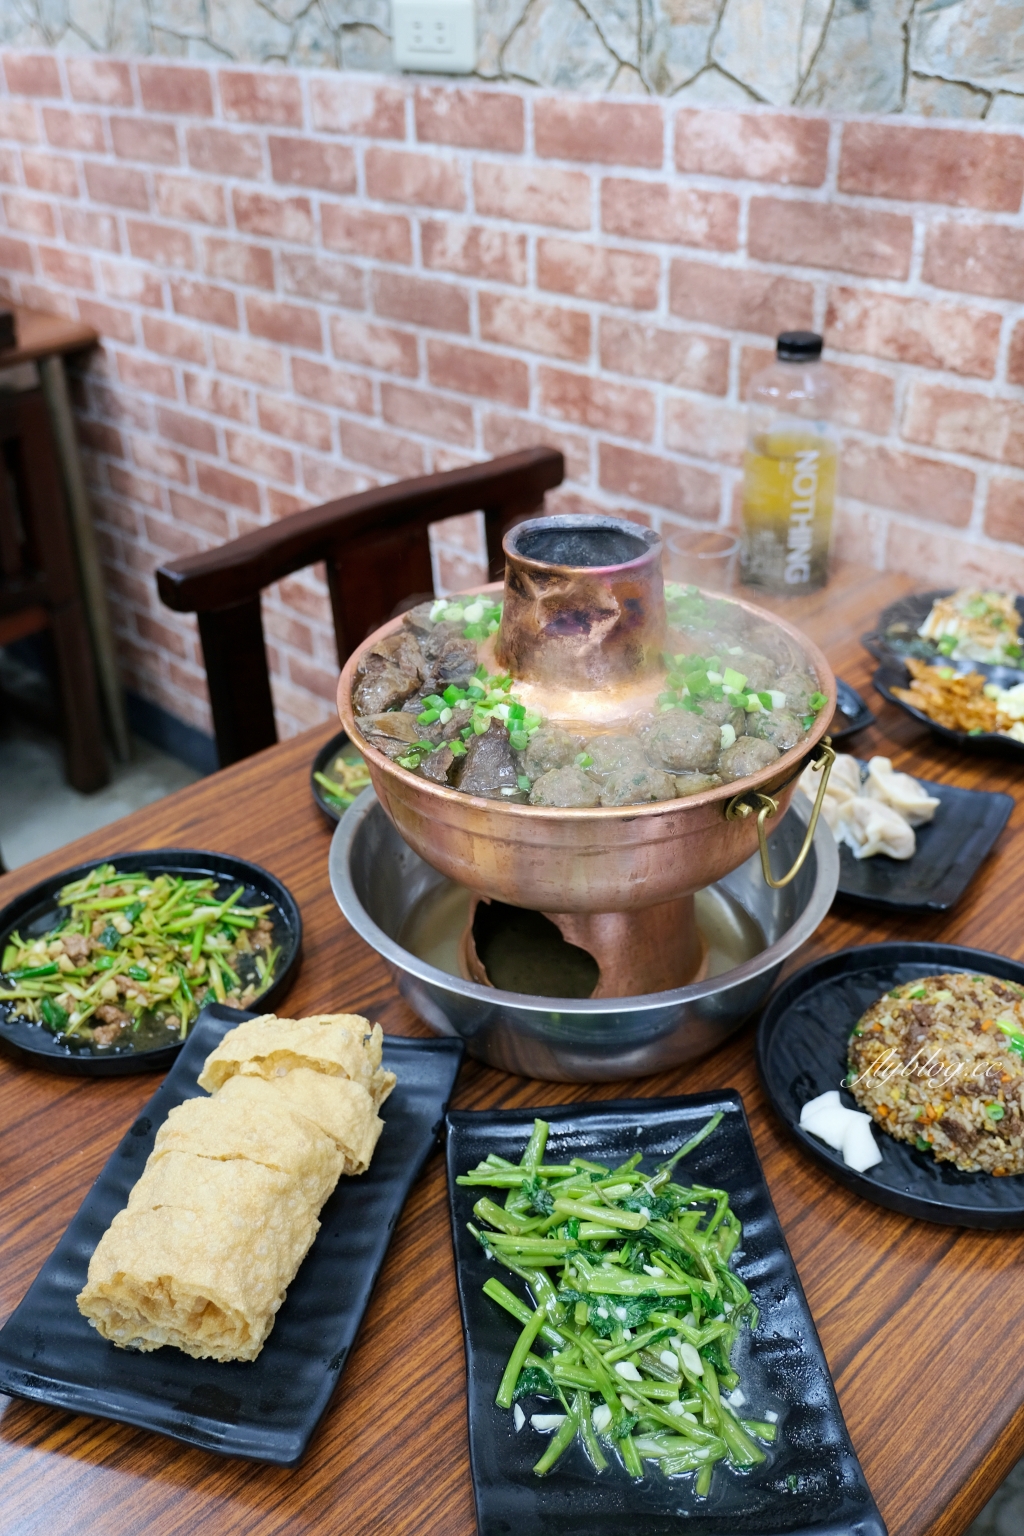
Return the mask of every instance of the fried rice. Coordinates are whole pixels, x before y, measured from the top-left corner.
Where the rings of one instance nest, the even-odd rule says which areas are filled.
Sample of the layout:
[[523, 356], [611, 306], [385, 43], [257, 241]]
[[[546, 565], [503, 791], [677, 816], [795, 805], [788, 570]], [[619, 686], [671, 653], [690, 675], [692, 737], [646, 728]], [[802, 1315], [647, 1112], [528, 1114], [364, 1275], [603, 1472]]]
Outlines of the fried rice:
[[887, 1133], [966, 1171], [1005, 1175], [1024, 1173], [1024, 987], [997, 978], [950, 972], [901, 985], [872, 1004], [855, 1027], [849, 1043], [849, 1088], [857, 1101]]

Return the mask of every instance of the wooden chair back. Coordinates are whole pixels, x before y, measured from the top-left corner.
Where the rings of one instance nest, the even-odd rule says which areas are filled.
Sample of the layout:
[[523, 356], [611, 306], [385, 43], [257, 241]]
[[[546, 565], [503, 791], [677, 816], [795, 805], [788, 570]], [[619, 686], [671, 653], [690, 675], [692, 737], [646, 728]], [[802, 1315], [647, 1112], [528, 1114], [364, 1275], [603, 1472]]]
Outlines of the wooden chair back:
[[565, 469], [562, 454], [549, 448], [535, 448], [478, 465], [384, 486], [300, 512], [209, 551], [170, 562], [156, 571], [159, 596], [171, 610], [197, 613], [220, 765], [225, 767], [277, 741], [259, 598], [262, 590], [292, 573], [322, 561], [326, 566], [340, 667], [369, 631], [381, 623], [412, 593], [430, 591], [433, 584], [428, 529], [432, 523], [476, 510], [484, 512], [490, 578], [499, 579], [503, 570], [502, 538], [512, 524], [541, 511], [545, 492], [561, 483]]

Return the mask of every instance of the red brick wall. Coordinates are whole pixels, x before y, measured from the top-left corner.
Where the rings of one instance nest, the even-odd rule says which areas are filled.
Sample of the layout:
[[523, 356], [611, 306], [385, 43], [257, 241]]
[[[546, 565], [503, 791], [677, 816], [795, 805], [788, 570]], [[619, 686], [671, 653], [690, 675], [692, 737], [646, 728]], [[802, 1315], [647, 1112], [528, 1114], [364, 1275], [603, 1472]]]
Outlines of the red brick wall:
[[[78, 382], [79, 416], [129, 683], [195, 725], [209, 723], [194, 627], [159, 607], [150, 572], [162, 559], [220, 541], [332, 495], [545, 441], [566, 452], [568, 484], [553, 502], [622, 509], [658, 525], [728, 523], [737, 502], [745, 385], [781, 327], [824, 328], [837, 384], [844, 445], [840, 550], [933, 581], [978, 578], [1024, 588], [1024, 138], [1019, 131], [780, 113], [674, 110], [671, 105], [339, 75], [6, 53], [0, 111], [0, 283], [14, 299], [90, 321], [104, 341]], [[283, 730], [331, 716], [336, 670], [323, 584], [309, 572], [271, 591], [264, 606]], [[436, 549], [439, 582], [452, 588], [477, 576], [476, 522], [449, 527]]]

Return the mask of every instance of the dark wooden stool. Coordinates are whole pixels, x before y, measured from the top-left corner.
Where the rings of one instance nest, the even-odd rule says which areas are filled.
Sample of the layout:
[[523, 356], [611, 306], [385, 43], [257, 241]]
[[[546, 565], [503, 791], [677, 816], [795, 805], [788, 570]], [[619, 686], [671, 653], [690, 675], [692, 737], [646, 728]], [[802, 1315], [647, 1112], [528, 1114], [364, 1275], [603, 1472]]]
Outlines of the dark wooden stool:
[[127, 762], [131, 755], [123, 692], [119, 680], [113, 632], [71, 406], [65, 365], [68, 358], [85, 352], [98, 343], [97, 332], [82, 322], [13, 305], [15, 344], [0, 350], [0, 369], [7, 370], [31, 364], [37, 370], [45, 401], [69, 519], [71, 539], [109, 741], [117, 760]]
[[0, 393], [0, 646], [46, 630], [52, 637], [67, 759], [67, 778], [74, 788], [86, 793], [109, 782], [96, 677], [75, 552], [50, 418], [41, 388], [18, 393]]

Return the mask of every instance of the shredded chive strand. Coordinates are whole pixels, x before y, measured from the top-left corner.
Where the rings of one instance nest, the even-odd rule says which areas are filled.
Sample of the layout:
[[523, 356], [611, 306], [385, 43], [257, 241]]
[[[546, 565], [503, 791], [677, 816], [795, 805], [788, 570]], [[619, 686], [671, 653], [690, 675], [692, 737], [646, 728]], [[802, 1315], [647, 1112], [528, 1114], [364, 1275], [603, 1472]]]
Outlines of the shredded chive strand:
[[[490, 1277], [483, 1288], [486, 1294], [500, 1305], [521, 1324], [526, 1325], [534, 1315], [531, 1309], [494, 1277]], [[540, 1337], [556, 1348], [562, 1347], [565, 1342], [564, 1337], [545, 1320], [540, 1328]]]
[[521, 1161], [521, 1167], [530, 1173], [535, 1173], [537, 1169], [542, 1163], [550, 1126], [540, 1119], [536, 1120]]
[[642, 1464], [631, 1434], [627, 1432], [617, 1441], [624, 1465], [631, 1478], [635, 1480], [641, 1480], [644, 1475]]
[[577, 1392], [574, 1397], [574, 1409], [579, 1422], [580, 1437], [588, 1458], [599, 1473], [607, 1470], [608, 1462], [601, 1448], [593, 1428], [589, 1394]]

